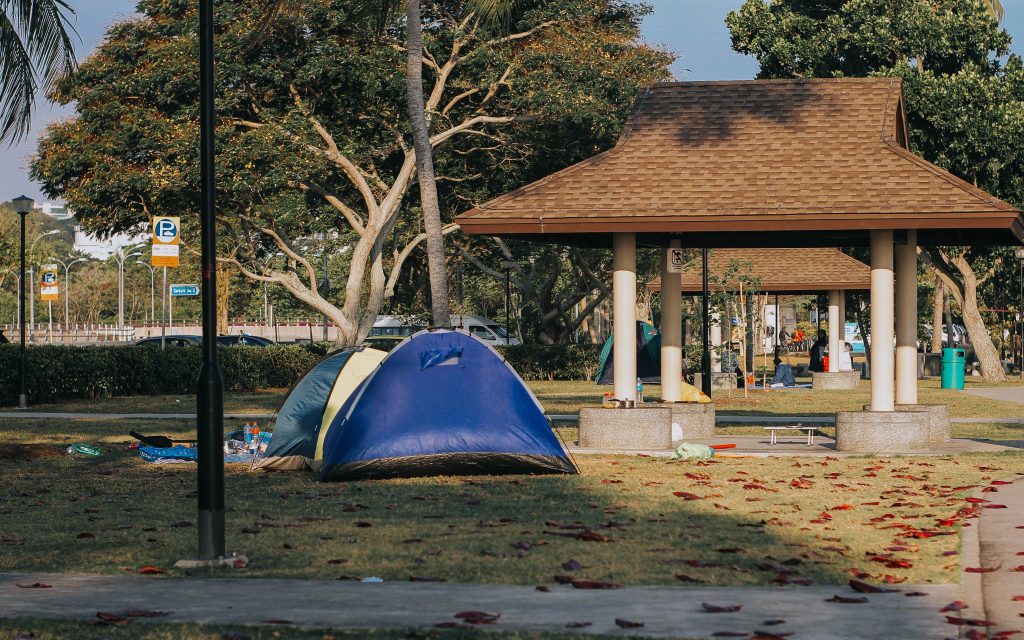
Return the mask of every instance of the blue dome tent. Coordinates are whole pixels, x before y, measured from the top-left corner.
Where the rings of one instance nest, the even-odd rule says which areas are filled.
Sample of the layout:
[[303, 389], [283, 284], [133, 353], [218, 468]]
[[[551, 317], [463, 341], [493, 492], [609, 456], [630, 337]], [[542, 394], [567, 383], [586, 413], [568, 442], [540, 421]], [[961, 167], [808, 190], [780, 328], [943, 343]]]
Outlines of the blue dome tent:
[[462, 331], [436, 330], [419, 332], [395, 348], [349, 398], [333, 420], [324, 443], [320, 480], [409, 477], [438, 475], [576, 473], [575, 466], [553, 432], [536, 398], [518, 375], [492, 347]]

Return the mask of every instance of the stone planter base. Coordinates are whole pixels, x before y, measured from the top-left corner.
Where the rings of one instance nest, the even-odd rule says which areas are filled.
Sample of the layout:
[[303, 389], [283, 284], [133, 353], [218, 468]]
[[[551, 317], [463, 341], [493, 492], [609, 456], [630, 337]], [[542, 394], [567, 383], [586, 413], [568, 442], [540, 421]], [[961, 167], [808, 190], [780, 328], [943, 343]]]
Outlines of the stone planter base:
[[[949, 413], [947, 405], [895, 405], [896, 411], [908, 411], [924, 413], [928, 415], [929, 426], [929, 442], [948, 442], [951, 438], [951, 431]], [[870, 411], [870, 405], [864, 405], [864, 411]]]
[[654, 406], [669, 408], [671, 412], [671, 422], [673, 426], [673, 431], [679, 431], [674, 427], [678, 425], [681, 429], [681, 434], [675, 433], [672, 438], [673, 441], [715, 437], [715, 412], [714, 403], [690, 403], [678, 402], [676, 403], [658, 403]]
[[841, 371], [839, 372], [812, 372], [812, 389], [817, 390], [852, 390], [857, 388], [860, 377], [859, 371]]
[[[733, 372], [712, 372], [711, 376], [712, 384], [712, 392], [717, 391], [733, 389], [737, 389], [736, 374]], [[702, 373], [693, 373], [693, 385], [698, 389], [702, 389]]]
[[901, 411], [885, 412], [866, 411], [862, 412], [836, 412], [836, 451], [842, 451], [889, 454], [928, 450], [931, 420], [928, 412], [918, 411]]
[[645, 405], [639, 408], [623, 409], [586, 408], [579, 410], [579, 444], [581, 448], [596, 449], [629, 450], [658, 450], [671, 448], [671, 434], [672, 412], [667, 406], [657, 406]]

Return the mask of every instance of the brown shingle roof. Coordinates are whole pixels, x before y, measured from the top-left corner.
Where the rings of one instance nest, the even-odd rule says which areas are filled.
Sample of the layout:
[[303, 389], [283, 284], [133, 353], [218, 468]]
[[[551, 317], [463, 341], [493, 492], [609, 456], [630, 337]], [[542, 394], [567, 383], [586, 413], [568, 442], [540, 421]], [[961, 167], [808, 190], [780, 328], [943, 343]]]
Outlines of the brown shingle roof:
[[[797, 248], [793, 249], [768, 248], [764, 249], [715, 249], [709, 253], [709, 275], [722, 275], [734, 260], [743, 263], [741, 273], [760, 278], [759, 291], [767, 293], [788, 294], [818, 293], [834, 289], [862, 291], [870, 289], [870, 266], [833, 248]], [[682, 289], [684, 293], [700, 293], [702, 289], [702, 276], [699, 262], [682, 272]], [[656, 279], [647, 285], [651, 291], [661, 291], [661, 279]], [[750, 264], [750, 270], [746, 270], [746, 263]]]
[[[482, 205], [455, 219], [469, 234], [582, 234], [634, 231], [640, 233], [719, 234], [718, 246], [741, 246], [769, 231], [830, 232], [864, 237], [869, 229], [965, 230], [966, 241], [973, 234], [1010, 241], [1022, 237], [1021, 215], [1015, 208], [905, 150], [907, 138], [900, 78], [870, 78], [670, 83], [653, 85], [641, 93], [618, 144], [612, 149]], [[933, 238], [952, 244], [947, 230]]]

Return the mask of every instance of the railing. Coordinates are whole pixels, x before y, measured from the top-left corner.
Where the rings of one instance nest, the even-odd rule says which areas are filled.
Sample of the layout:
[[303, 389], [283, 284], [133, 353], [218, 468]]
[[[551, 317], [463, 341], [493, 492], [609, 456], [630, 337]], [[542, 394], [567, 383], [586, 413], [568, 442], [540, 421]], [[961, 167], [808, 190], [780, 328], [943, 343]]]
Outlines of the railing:
[[[33, 344], [94, 344], [131, 342], [136, 339], [136, 328], [131, 326], [120, 328], [113, 324], [97, 323], [77, 323], [65, 326], [59, 323], [37, 323], [26, 325], [26, 342]], [[20, 342], [20, 331], [18, 325], [3, 324], [0, 328], [5, 338], [14, 344]]]

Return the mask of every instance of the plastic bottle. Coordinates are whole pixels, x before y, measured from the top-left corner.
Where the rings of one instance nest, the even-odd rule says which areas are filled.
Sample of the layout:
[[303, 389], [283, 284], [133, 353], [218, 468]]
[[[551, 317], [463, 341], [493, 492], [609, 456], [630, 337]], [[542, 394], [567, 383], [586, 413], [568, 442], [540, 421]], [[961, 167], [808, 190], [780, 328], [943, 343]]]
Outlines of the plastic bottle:
[[252, 439], [252, 425], [250, 422], [246, 422], [243, 430], [244, 440], [246, 448], [248, 449], [251, 447]]
[[643, 385], [642, 381], [638, 376], [636, 386], [636, 404], [641, 404], [644, 402], [643, 397]]
[[260, 429], [256, 423], [251, 423], [251, 434], [250, 451], [254, 456], [258, 451], [259, 444], [260, 438]]

